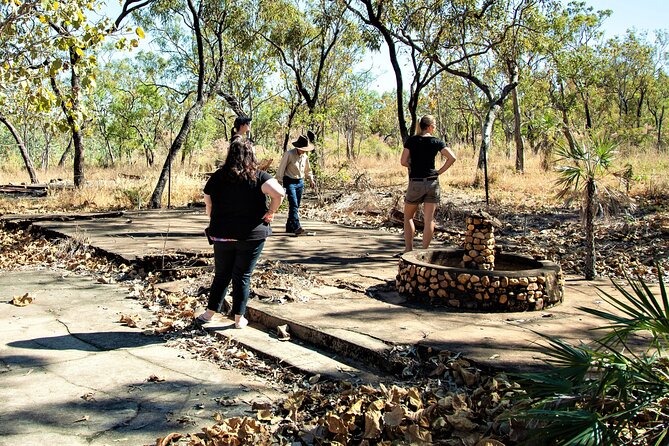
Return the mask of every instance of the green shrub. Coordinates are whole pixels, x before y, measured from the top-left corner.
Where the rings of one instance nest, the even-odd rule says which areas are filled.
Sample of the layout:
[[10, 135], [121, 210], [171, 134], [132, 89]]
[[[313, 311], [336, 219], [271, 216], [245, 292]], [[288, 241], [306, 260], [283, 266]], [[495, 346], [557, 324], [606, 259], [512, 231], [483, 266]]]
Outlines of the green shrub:
[[597, 309], [580, 307], [582, 311], [602, 318], [607, 324], [596, 329], [606, 332], [593, 346], [573, 346], [559, 339], [546, 336], [547, 344], [544, 350], [548, 357], [549, 370], [542, 373], [526, 373], [516, 376], [531, 402], [529, 409], [507, 413], [505, 417], [525, 420], [532, 435], [526, 440], [526, 444], [556, 445], [665, 445], [669, 443], [669, 358], [665, 355], [669, 343], [669, 304], [662, 269], [657, 265], [659, 284], [658, 297], [640, 277], [636, 280], [626, 278], [629, 289], [613, 281], [621, 296], [614, 296], [598, 288], [603, 299], [619, 311], [611, 313]]

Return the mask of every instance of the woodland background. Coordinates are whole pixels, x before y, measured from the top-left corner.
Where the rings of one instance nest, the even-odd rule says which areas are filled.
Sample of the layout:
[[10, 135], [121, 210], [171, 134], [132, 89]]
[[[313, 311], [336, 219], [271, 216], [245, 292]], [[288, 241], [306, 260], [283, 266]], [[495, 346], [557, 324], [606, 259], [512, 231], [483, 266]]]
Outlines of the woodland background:
[[[235, 115], [253, 117], [252, 135], [262, 157], [276, 160], [296, 134], [314, 129], [319, 139], [315, 162], [321, 183], [343, 181], [378, 164], [402, 177], [396, 161], [404, 139], [414, 132], [416, 120], [428, 112], [438, 118], [438, 135], [455, 148], [460, 158], [475, 158], [476, 168], [460, 170], [453, 180], [478, 186], [484, 154], [489, 158], [490, 177], [539, 168], [538, 177], [552, 179], [556, 150], [602, 139], [616, 145], [616, 169], [654, 195], [666, 189], [667, 139], [664, 116], [669, 100], [667, 69], [668, 32], [628, 31], [625, 35], [604, 39], [603, 26], [611, 11], [596, 11], [585, 3], [539, 0], [375, 1], [371, 0], [297, 1], [127, 0], [121, 4], [79, 0], [57, 1], [2, 0], [0, 26], [0, 180], [42, 182], [65, 178], [81, 190], [89, 177], [118, 182], [116, 206], [165, 206], [164, 191], [172, 170], [187, 177], [211, 170], [223, 155]], [[357, 69], [363, 59], [387, 57], [396, 79], [396, 90], [380, 93], [373, 89], [374, 74]], [[128, 186], [119, 181], [119, 172], [146, 178], [145, 184]], [[186, 197], [174, 199], [189, 201], [191, 191], [182, 177]], [[556, 189], [543, 183], [539, 190]]]

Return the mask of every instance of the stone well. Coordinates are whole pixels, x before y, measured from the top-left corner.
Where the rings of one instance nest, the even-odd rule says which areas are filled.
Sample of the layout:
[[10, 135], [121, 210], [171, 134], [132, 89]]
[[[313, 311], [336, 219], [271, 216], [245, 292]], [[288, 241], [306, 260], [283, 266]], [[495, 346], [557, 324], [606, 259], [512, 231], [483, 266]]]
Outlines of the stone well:
[[416, 250], [401, 255], [396, 283], [399, 292], [415, 299], [428, 300], [431, 304], [469, 310], [480, 310], [497, 312], [538, 310], [558, 304], [562, 301], [564, 280], [559, 264], [546, 260], [537, 260], [527, 256], [499, 252], [494, 245], [494, 228], [496, 221], [484, 212], [467, 218], [468, 230], [465, 236], [465, 249], [453, 248], [430, 250]]

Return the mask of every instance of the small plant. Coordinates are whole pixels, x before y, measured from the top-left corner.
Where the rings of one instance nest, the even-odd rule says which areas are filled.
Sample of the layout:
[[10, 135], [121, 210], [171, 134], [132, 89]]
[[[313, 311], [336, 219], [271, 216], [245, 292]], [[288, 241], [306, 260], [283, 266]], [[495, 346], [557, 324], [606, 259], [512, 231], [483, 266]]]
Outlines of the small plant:
[[560, 147], [557, 153], [558, 157], [556, 170], [560, 173], [557, 182], [559, 189], [558, 198], [571, 200], [575, 198], [580, 200], [582, 204], [586, 251], [584, 272], [587, 280], [593, 280], [596, 274], [595, 265], [596, 255], [594, 233], [594, 220], [604, 196], [615, 196], [602, 184], [602, 180], [608, 173], [614, 159], [616, 145], [612, 142], [603, 138], [596, 138], [591, 141], [582, 142], [573, 146]]
[[508, 418], [525, 419], [532, 434], [525, 444], [558, 445], [650, 445], [659, 446], [669, 444], [669, 358], [666, 353], [669, 342], [669, 302], [661, 268], [657, 265], [659, 285], [658, 297], [640, 277], [636, 281], [627, 276], [628, 289], [613, 281], [621, 297], [614, 296], [599, 289], [601, 297], [617, 309], [616, 313], [581, 307], [582, 311], [598, 316], [609, 323], [596, 329], [607, 333], [592, 346], [573, 346], [557, 338], [544, 336], [548, 343], [545, 349], [550, 369], [543, 373], [527, 373], [519, 375], [518, 380], [530, 400], [530, 408], [508, 414]]
[[147, 200], [147, 195], [144, 190], [140, 187], [131, 187], [118, 191], [119, 195], [124, 198], [129, 202], [131, 207], [139, 209], [146, 206]]

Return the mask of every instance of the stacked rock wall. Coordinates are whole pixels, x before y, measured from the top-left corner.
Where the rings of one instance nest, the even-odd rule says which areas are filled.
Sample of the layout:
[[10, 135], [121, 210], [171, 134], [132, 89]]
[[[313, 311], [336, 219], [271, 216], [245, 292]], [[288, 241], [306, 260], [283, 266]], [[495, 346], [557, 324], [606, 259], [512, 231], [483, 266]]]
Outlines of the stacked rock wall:
[[482, 215], [473, 215], [466, 218], [467, 227], [465, 232], [465, 236], [463, 261], [466, 268], [485, 270], [494, 270], [495, 260], [495, 242], [494, 227], [492, 221]]
[[[413, 298], [426, 299], [432, 304], [470, 310], [503, 311], [515, 311], [538, 310], [560, 303], [563, 297], [563, 279], [561, 269], [557, 264], [547, 261], [537, 261], [529, 257], [506, 254], [498, 254], [498, 259], [503, 260], [507, 263], [514, 261], [527, 264], [529, 268], [517, 271], [491, 271], [449, 267], [429, 263], [431, 256], [431, 251], [413, 251], [402, 256], [396, 280], [398, 291]], [[464, 251], [460, 249], [439, 250], [440, 257], [463, 258]]]

